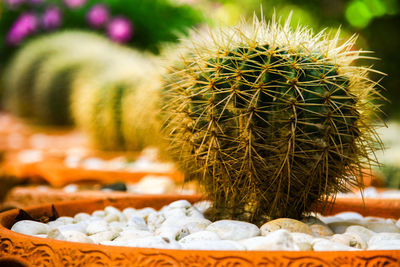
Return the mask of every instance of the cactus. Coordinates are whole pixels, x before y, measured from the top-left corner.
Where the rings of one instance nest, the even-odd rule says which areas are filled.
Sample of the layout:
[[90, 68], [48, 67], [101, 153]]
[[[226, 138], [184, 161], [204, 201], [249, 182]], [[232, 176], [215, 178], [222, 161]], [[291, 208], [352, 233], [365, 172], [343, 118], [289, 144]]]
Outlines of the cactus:
[[154, 92], [158, 92], [160, 87], [160, 73], [150, 56], [146, 56], [134, 50], [120, 48], [113, 52], [113, 56], [108, 63], [108, 65], [99, 78], [93, 79], [90, 72], [79, 73], [73, 86], [72, 109], [76, 124], [86, 132], [96, 147], [106, 150], [140, 150], [146, 146], [151, 145], [161, 127], [154, 127], [154, 117], [158, 112], [155, 102], [158, 98], [154, 97]]
[[361, 167], [372, 162], [370, 152], [374, 150], [374, 141], [377, 137], [373, 128], [372, 114], [378, 114], [377, 109], [368, 99], [379, 94], [373, 87], [377, 84], [366, 78], [371, 69], [353, 65], [353, 61], [361, 57], [360, 51], [353, 51], [355, 36], [338, 46], [339, 33], [333, 38], [322, 32], [315, 35], [309, 29], [300, 27], [294, 30], [289, 27], [290, 18], [283, 26], [274, 19], [269, 23], [255, 19], [252, 24], [244, 22], [233, 28], [216, 29], [207, 33], [198, 33], [183, 44], [185, 53], [171, 68], [166, 78], [163, 111], [165, 124], [164, 133], [170, 137], [169, 150], [180, 165], [187, 178], [199, 181], [214, 204], [207, 214], [212, 219], [240, 219], [256, 223], [279, 217], [300, 218], [318, 204], [326, 207], [337, 192], [348, 190], [348, 186], [361, 186], [356, 177], [362, 175]]
[[61, 54], [70, 53], [74, 54], [78, 51], [90, 51], [94, 48], [90, 44], [96, 43], [99, 49], [105, 49], [110, 43], [104, 38], [92, 33], [81, 31], [66, 31], [49, 35], [32, 40], [23, 47], [12, 60], [10, 64], [7, 68], [4, 77], [4, 95], [5, 107], [18, 116], [27, 117], [32, 117], [35, 110], [33, 101], [34, 99], [33, 86], [36, 82], [38, 75], [43, 63], [47, 61], [54, 56]]
[[134, 86], [131, 90], [127, 91], [121, 103], [122, 111], [122, 133], [124, 137], [126, 150], [132, 150], [136, 151], [144, 149], [145, 147], [152, 146], [162, 147], [163, 143], [160, 132], [161, 126], [158, 116], [160, 112], [159, 106], [158, 104], [160, 96], [161, 80], [157, 72], [146, 77], [142, 77], [143, 79]]
[[47, 43], [51, 42], [49, 37], [45, 37], [33, 41], [27, 44], [25, 48], [20, 50], [20, 51], [13, 59], [10, 65], [6, 70], [4, 77], [4, 100], [4, 106], [16, 115], [24, 117], [31, 117], [33, 113], [33, 109], [32, 98], [33, 100], [32, 84], [34, 84], [37, 72], [43, 61], [51, 55], [59, 51], [59, 46], [48, 46]]
[[101, 55], [96, 55], [101, 51], [96, 51], [92, 54], [87, 54], [88, 50], [83, 53], [74, 53], [68, 52], [54, 56], [43, 62], [35, 82], [33, 90], [33, 102], [34, 110], [33, 114], [37, 123], [53, 125], [67, 125], [72, 124], [70, 105], [70, 99], [72, 84], [76, 74], [81, 69], [91, 69], [93, 74], [97, 69], [101, 69], [103, 64], [105, 64], [105, 57], [103, 60]]

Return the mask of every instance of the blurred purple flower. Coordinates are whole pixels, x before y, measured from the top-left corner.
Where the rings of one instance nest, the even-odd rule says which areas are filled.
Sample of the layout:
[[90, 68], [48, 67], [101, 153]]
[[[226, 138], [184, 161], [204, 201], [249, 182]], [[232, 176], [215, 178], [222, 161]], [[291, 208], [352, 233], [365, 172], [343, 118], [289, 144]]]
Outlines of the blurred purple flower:
[[131, 21], [123, 17], [116, 17], [109, 22], [107, 26], [107, 32], [109, 37], [114, 41], [120, 43], [125, 43], [129, 41], [132, 37], [133, 33], [133, 27]]
[[64, 3], [70, 8], [77, 8], [83, 6], [86, 2], [86, 0], [64, 0]]
[[35, 32], [37, 30], [38, 24], [38, 20], [36, 16], [32, 13], [22, 13], [14, 23], [11, 28], [7, 35], [6, 39], [9, 44], [14, 45], [18, 45], [26, 36], [31, 34]]
[[95, 28], [99, 28], [101, 27], [108, 21], [109, 17], [109, 12], [106, 6], [105, 6], [101, 4], [96, 4], [88, 11], [87, 16], [87, 20], [90, 26], [94, 27]]
[[52, 30], [57, 28], [61, 26], [62, 19], [62, 15], [60, 9], [57, 7], [48, 7], [45, 11], [42, 18], [42, 21], [44, 29], [48, 30]]
[[26, 2], [26, 0], [7, 0], [7, 2], [6, 0], [7, 4], [10, 8], [14, 8], [17, 7], [22, 4]]

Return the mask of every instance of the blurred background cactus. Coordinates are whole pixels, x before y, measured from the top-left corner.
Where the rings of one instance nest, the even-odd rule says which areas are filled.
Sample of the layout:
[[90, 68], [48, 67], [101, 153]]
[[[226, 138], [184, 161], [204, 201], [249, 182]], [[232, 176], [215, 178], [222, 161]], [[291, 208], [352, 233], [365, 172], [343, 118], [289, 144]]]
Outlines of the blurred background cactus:
[[82, 72], [78, 74], [74, 84], [75, 89], [72, 98], [72, 105], [73, 115], [77, 125], [86, 132], [97, 147], [108, 150], [131, 150], [138, 151], [147, 146], [154, 145], [159, 141], [159, 127], [156, 118], [158, 111], [157, 104], [159, 91], [161, 87], [160, 79], [161, 71], [160, 65], [154, 57], [145, 54], [141, 54], [137, 51], [132, 50], [128, 51], [117, 51], [108, 64], [107, 69], [100, 76], [95, 76], [90, 72]]
[[170, 138], [170, 151], [185, 173], [185, 178], [198, 180], [215, 205], [209, 214], [213, 220], [227, 218], [261, 223], [268, 219], [282, 217], [299, 218], [314, 207], [318, 202], [325, 206], [337, 193], [348, 190], [349, 186], [363, 187], [355, 177], [362, 177], [362, 168], [369, 165], [374, 159], [370, 155], [374, 150], [377, 137], [373, 126], [378, 108], [370, 100], [380, 95], [375, 90], [376, 83], [367, 78], [370, 69], [353, 65], [356, 60], [365, 56], [354, 50], [354, 37], [339, 45], [339, 33], [330, 37], [325, 33], [314, 34], [307, 28], [290, 29], [290, 18], [283, 27], [273, 19], [269, 24], [255, 20], [251, 26], [243, 22], [236, 27], [213, 30], [209, 33], [194, 34], [184, 47], [190, 52], [181, 55], [180, 59], [167, 78], [165, 96], [166, 136]]
[[[74, 73], [78, 68], [106, 64], [100, 61], [110, 49], [112, 43], [105, 38], [92, 33], [73, 31], [66, 31], [38, 38], [32, 41], [19, 51], [10, 63], [8, 68], [4, 77], [4, 99], [7, 109], [19, 116], [25, 117], [41, 124], [50, 124], [59, 125], [70, 124], [69, 99], [69, 93], [70, 83], [74, 78]], [[81, 45], [84, 41], [85, 45]]]

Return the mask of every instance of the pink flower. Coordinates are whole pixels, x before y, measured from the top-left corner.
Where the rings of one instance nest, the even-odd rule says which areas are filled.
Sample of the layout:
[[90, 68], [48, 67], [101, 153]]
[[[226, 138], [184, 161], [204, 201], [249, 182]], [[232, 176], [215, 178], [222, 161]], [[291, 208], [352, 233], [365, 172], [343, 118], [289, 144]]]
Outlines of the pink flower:
[[29, 13], [24, 13], [20, 15], [16, 21], [15, 21], [7, 35], [6, 39], [9, 44], [13, 45], [17, 45], [27, 36], [33, 33], [37, 30], [38, 26], [38, 20], [36, 16], [32, 13], [28, 12]]
[[52, 30], [57, 28], [61, 26], [62, 19], [62, 15], [60, 9], [57, 7], [51, 7], [47, 8], [42, 18], [43, 27], [47, 30]]
[[109, 17], [109, 12], [107, 8], [107, 7], [101, 4], [96, 4], [98, 5], [94, 5], [89, 11], [87, 15], [87, 20], [89, 24], [90, 25], [95, 28], [99, 28], [101, 27], [108, 21]]
[[82, 6], [86, 3], [86, 0], [64, 0], [64, 3], [70, 8], [78, 8]]
[[120, 43], [124, 43], [128, 42], [132, 38], [133, 32], [133, 27], [131, 21], [123, 17], [116, 17], [109, 22], [107, 26], [107, 32], [109, 37], [114, 41]]

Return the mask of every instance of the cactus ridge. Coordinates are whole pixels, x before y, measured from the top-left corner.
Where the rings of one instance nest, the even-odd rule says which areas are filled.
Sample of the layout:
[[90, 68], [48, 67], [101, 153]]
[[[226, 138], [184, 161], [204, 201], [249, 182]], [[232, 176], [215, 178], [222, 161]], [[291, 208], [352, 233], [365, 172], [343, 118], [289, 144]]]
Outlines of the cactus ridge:
[[164, 112], [166, 117], [165, 130], [170, 137], [170, 150], [181, 165], [188, 179], [197, 179], [215, 205], [209, 215], [214, 219], [229, 218], [246, 220], [258, 223], [271, 218], [282, 217], [299, 218], [317, 203], [327, 205], [337, 192], [347, 190], [349, 185], [361, 186], [355, 177], [361, 175], [362, 166], [372, 161], [370, 153], [374, 148], [373, 142], [376, 137], [367, 113], [373, 113], [376, 108], [367, 99], [377, 94], [374, 88], [376, 84], [367, 78], [368, 68], [356, 67], [350, 63], [363, 56], [357, 51], [352, 51], [355, 37], [338, 46], [338, 33], [331, 41], [325, 33], [314, 35], [307, 28], [289, 29], [289, 19], [283, 27], [274, 20], [270, 24], [255, 19], [252, 25], [244, 23], [234, 28], [211, 31], [207, 34], [197, 33], [185, 46], [188, 51], [172, 69], [166, 79], [165, 103]]

